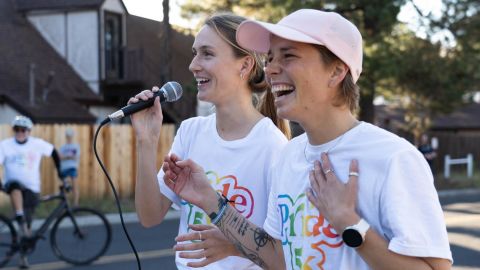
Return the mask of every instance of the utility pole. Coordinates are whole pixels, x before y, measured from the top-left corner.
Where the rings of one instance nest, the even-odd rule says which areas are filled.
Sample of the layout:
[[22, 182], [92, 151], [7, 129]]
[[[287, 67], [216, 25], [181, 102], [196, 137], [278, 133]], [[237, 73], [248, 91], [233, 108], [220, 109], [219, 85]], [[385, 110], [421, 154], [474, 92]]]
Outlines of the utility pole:
[[172, 29], [169, 20], [169, 0], [162, 0], [163, 12], [163, 23], [162, 32], [163, 30], [162, 37], [162, 48], [163, 48], [161, 57], [162, 59], [162, 67], [160, 77], [162, 81], [162, 85], [171, 79], [171, 73], [172, 75], [171, 66], [171, 35]]

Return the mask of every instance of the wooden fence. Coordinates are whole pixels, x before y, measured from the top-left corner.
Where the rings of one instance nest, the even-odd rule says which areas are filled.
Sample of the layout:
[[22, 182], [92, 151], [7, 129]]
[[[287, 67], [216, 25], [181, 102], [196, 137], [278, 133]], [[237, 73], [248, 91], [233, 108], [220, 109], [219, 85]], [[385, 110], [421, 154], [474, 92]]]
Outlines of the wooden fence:
[[[442, 132], [438, 131], [429, 133], [430, 137], [437, 137], [439, 144], [437, 151], [437, 157], [434, 163], [434, 169], [437, 174], [443, 174], [444, 163], [444, 159], [445, 155], [450, 155], [451, 158], [465, 158], [468, 154], [472, 154], [473, 158], [474, 170], [480, 170], [480, 131], [460, 132]], [[461, 171], [465, 171], [464, 167]]]
[[[72, 128], [75, 132], [74, 142], [79, 143], [81, 150], [78, 181], [81, 198], [96, 198], [113, 196], [112, 192], [107, 179], [95, 157], [93, 149], [94, 134], [98, 126], [88, 125], [43, 125], [39, 124], [34, 126], [31, 135], [45, 140], [53, 144], [57, 150], [66, 142], [65, 135], [65, 129]], [[97, 152], [108, 171], [118, 193], [121, 198], [133, 197], [135, 188], [136, 160], [136, 146], [133, 128], [129, 125], [112, 125], [101, 128], [97, 141]], [[59, 181], [52, 158], [43, 158], [41, 166], [42, 194], [55, 193], [58, 189]], [[167, 124], [162, 127], [160, 139], [157, 151], [157, 167], [160, 168], [164, 155], [168, 153], [172, 143], [175, 132], [175, 126]], [[0, 140], [13, 136], [10, 125], [0, 125]], [[4, 193], [0, 199], [0, 204], [5, 203], [7, 198]], [[3, 166], [0, 166], [1, 175], [3, 179]]]

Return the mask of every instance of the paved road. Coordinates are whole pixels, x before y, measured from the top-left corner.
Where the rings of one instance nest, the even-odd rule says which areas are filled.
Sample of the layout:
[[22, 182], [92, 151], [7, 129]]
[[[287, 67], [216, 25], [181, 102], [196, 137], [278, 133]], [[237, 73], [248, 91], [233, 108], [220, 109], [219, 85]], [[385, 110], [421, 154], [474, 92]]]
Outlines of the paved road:
[[[449, 238], [455, 262], [453, 270], [480, 270], [480, 191], [468, 193], [442, 193], [441, 199], [449, 234]], [[135, 215], [129, 215], [127, 227], [140, 255], [143, 270], [175, 270], [174, 257], [171, 247], [174, 243], [173, 239], [177, 232], [178, 220], [174, 217], [161, 225], [150, 229], [142, 228], [135, 220]], [[134, 256], [119, 224], [115, 224], [112, 244], [107, 254], [90, 266], [76, 267], [58, 261], [51, 252], [48, 241], [41, 241], [35, 253], [30, 256], [31, 270], [99, 270], [138, 269]], [[17, 259], [6, 269], [16, 269]]]
[[454, 263], [453, 270], [467, 270], [480, 269], [480, 191], [473, 191], [460, 194], [450, 194], [446, 193], [442, 194], [441, 200], [444, 211], [447, 228], [449, 235], [449, 239], [454, 259]]
[[[87, 266], [75, 266], [59, 261], [52, 253], [48, 240], [44, 241], [40, 241], [34, 253], [30, 255], [29, 260], [31, 265], [30, 269], [35, 270], [112, 270], [123, 270], [138, 269], [133, 253], [124, 234], [120, 224], [113, 224], [113, 230], [112, 243], [106, 255], [102, 257], [91, 265]], [[127, 229], [136, 247], [141, 259], [142, 270], [156, 270], [160, 269], [165, 270], [176, 269], [174, 261], [174, 254], [171, 248], [174, 244], [174, 238], [177, 233], [178, 223], [178, 219], [170, 219], [158, 226], [148, 229], [144, 228], [137, 222], [127, 222]], [[18, 258], [15, 258], [5, 269], [10, 270], [17, 269]]]

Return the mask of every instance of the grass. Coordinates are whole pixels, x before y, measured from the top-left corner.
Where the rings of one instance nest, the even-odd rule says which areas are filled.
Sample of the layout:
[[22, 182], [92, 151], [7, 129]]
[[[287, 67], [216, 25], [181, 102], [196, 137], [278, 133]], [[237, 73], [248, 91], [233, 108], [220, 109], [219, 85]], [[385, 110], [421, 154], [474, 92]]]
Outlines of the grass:
[[450, 178], [445, 178], [442, 172], [434, 175], [435, 179], [435, 185], [438, 190], [455, 189], [476, 188], [480, 188], [480, 171], [475, 169], [474, 169], [472, 178], [467, 178], [466, 168], [460, 169], [456, 169], [451, 171]]
[[[114, 198], [101, 198], [99, 199], [80, 199], [79, 207], [87, 207], [95, 209], [100, 211], [103, 213], [118, 213], [118, 209], [115, 202]], [[37, 208], [35, 214], [35, 218], [46, 218], [53, 210], [58, 204], [58, 201], [54, 201], [52, 202], [40, 203]], [[127, 198], [129, 199], [121, 199], [120, 203], [123, 213], [135, 211], [134, 203], [133, 199]], [[11, 208], [10, 203], [6, 203], [0, 207], [0, 213], [8, 215], [13, 215]]]

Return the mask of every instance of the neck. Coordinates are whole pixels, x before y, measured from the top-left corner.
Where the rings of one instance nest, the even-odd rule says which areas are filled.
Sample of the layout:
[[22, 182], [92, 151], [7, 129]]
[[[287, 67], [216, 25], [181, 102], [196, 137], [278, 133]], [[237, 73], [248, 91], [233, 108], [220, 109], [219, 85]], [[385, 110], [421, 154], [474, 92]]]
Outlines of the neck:
[[301, 124], [305, 131], [308, 138], [310, 144], [314, 145], [318, 145], [326, 143], [342, 135], [357, 125], [359, 122], [351, 113], [348, 109], [335, 108], [329, 112], [323, 112], [316, 117], [310, 118], [310, 120]]
[[246, 99], [235, 100], [233, 99], [227, 104], [216, 105], [216, 125], [217, 131], [221, 138], [228, 140], [233, 140], [240, 139], [246, 136], [259, 120], [263, 118], [263, 115], [255, 109], [250, 98]]
[[19, 141], [19, 140], [15, 138], [16, 143], [21, 144], [25, 144], [28, 140], [28, 138], [24, 139], [23, 141]]

